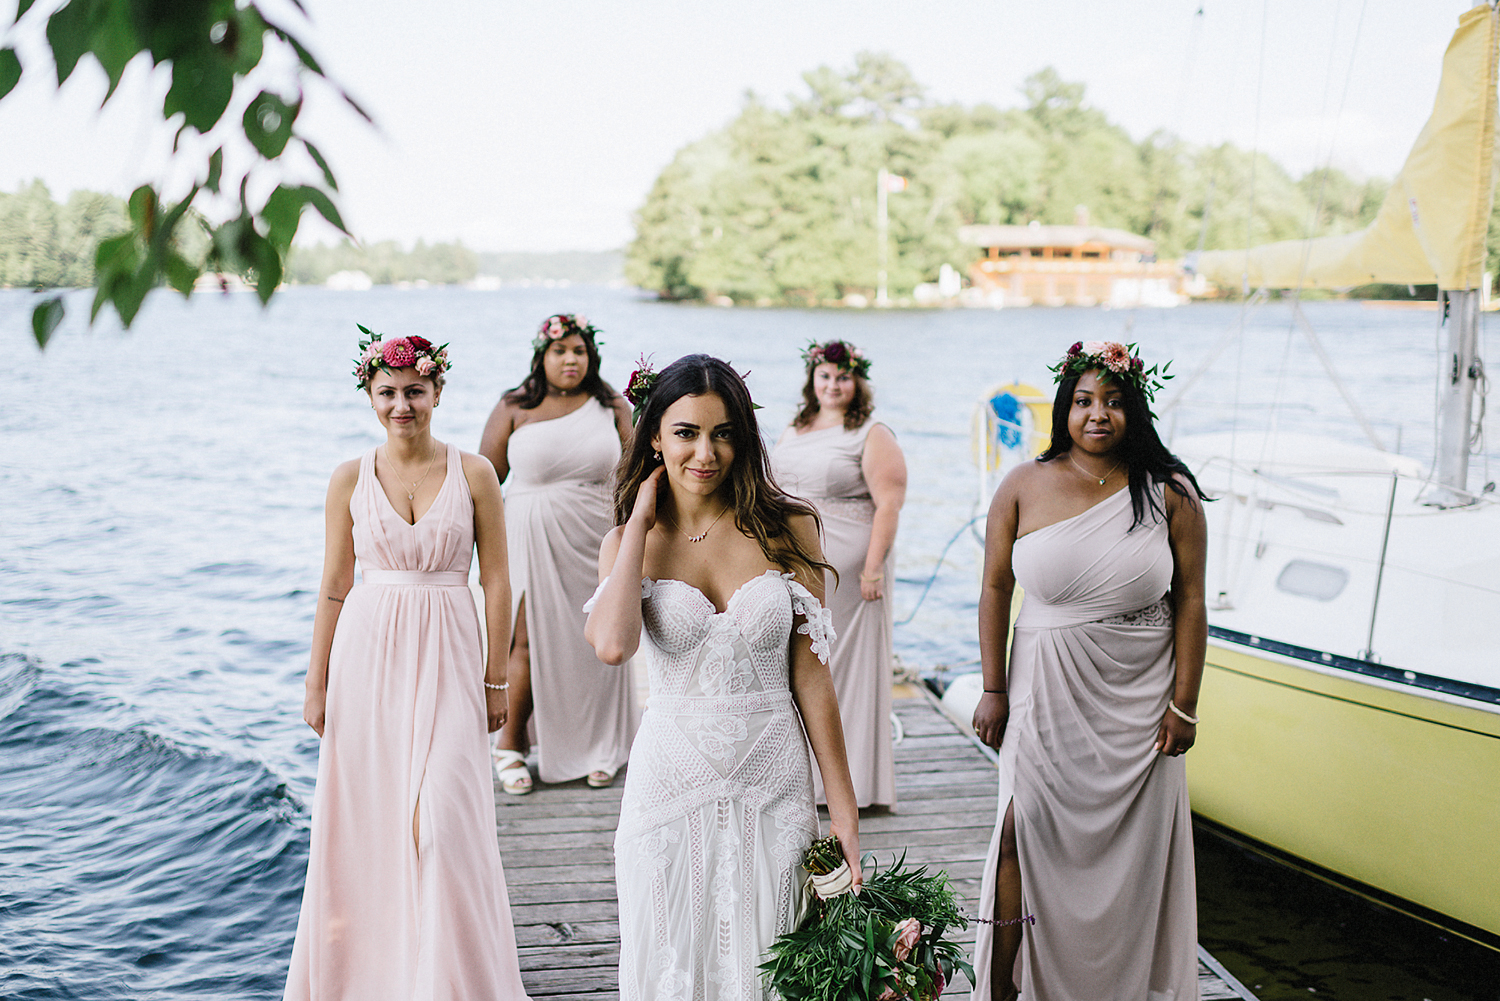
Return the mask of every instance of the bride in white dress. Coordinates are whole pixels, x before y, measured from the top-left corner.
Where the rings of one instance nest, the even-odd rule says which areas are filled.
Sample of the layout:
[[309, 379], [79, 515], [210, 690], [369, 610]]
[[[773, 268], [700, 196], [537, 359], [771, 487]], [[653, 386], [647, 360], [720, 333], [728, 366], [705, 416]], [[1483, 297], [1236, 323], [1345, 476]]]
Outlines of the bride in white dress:
[[636, 651], [645, 625], [651, 694], [630, 758], [615, 849], [621, 932], [621, 1001], [746, 1001], [769, 997], [757, 970], [774, 938], [794, 927], [801, 900], [800, 858], [819, 833], [807, 747], [810, 742], [826, 790], [831, 827], [859, 884], [858, 814], [827, 657], [832, 631], [821, 603], [824, 568], [812, 509], [773, 486], [749, 394], [741, 378], [726, 363], [701, 354], [681, 358], [654, 378], [633, 378], [626, 395], [642, 405], [632, 444], [617, 473], [614, 527], [600, 549], [600, 589], [590, 603], [586, 635], [603, 662], [620, 664]]

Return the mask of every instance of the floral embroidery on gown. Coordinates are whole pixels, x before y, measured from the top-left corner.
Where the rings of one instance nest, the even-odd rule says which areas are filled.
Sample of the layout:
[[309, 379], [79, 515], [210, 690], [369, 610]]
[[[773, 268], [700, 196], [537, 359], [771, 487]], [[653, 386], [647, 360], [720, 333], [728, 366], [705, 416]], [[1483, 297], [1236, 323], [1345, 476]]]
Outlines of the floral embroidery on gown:
[[770, 570], [740, 586], [721, 613], [697, 588], [677, 580], [642, 581], [642, 595], [651, 695], [631, 753], [615, 847], [621, 934], [621, 1001], [747, 1001], [766, 997], [757, 968], [775, 937], [794, 928], [801, 901], [800, 859], [818, 831], [807, 745], [789, 686], [789, 655], [793, 629], [810, 637], [814, 653], [826, 664], [833, 634], [828, 611], [791, 575]]

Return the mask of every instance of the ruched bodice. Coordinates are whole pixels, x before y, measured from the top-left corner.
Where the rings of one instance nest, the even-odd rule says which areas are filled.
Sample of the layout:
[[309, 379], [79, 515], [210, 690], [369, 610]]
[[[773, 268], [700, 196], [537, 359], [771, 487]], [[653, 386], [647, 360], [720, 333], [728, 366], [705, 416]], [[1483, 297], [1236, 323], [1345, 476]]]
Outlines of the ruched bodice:
[[1165, 520], [1148, 518], [1127, 532], [1132, 516], [1129, 489], [1122, 489], [1081, 514], [1030, 533], [1015, 541], [1012, 556], [1012, 570], [1026, 597], [1016, 627], [1053, 628], [1093, 622], [1139, 610], [1158, 601], [1170, 587], [1174, 564]]
[[363, 569], [468, 573], [474, 544], [473, 507], [458, 448], [451, 443], [446, 445], [446, 472], [438, 494], [428, 511], [414, 524], [409, 524], [396, 512], [375, 474], [376, 448], [365, 453], [361, 460], [358, 482], [350, 500], [356, 558]]
[[837, 426], [799, 433], [793, 428], [788, 428], [777, 442], [773, 455], [774, 470], [780, 487], [797, 496], [816, 501], [827, 499], [870, 499], [870, 493], [862, 471], [863, 454], [868, 436], [876, 422], [869, 420], [853, 431]]
[[512, 432], [507, 445], [507, 459], [510, 469], [506, 496], [559, 483], [578, 483], [603, 487], [620, 456], [620, 443], [613, 410], [592, 399], [571, 413], [555, 419], [526, 422]]

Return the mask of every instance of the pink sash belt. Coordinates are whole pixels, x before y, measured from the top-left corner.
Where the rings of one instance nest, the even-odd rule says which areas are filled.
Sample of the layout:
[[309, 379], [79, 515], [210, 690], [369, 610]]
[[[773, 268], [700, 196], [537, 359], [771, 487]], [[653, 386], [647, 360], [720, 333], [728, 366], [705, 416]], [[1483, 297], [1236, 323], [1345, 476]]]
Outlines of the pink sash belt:
[[446, 587], [467, 586], [469, 578], [468, 571], [416, 571], [373, 569], [362, 569], [362, 583], [369, 585], [408, 585]]

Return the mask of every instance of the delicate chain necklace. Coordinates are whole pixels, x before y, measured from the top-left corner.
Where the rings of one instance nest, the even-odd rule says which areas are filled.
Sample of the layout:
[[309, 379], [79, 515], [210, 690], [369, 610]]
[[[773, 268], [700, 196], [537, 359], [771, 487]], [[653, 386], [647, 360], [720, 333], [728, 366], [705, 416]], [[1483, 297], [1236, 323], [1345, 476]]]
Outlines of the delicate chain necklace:
[[696, 535], [688, 534], [679, 524], [677, 527], [688, 539], [692, 543], [698, 543], [704, 540], [712, 529], [724, 515], [728, 509], [727, 504], [710, 525], [700, 533]]
[[[1103, 477], [1098, 478], [1097, 482], [1101, 486], [1105, 485], [1106, 480], [1123, 464], [1124, 460], [1122, 459], [1115, 464]], [[1093, 474], [1085, 469], [1073, 459], [1071, 449], [1067, 454], [1070, 462], [1081, 472], [1090, 479], [1094, 479]]]
[[[408, 491], [408, 500], [413, 501], [415, 494], [427, 477], [434, 465], [438, 449], [434, 446], [432, 450], [432, 455], [426, 470], [421, 478]], [[399, 472], [394, 461], [391, 457], [387, 447], [386, 452], [387, 461], [390, 465], [393, 473], [404, 488], [406, 484]]]

